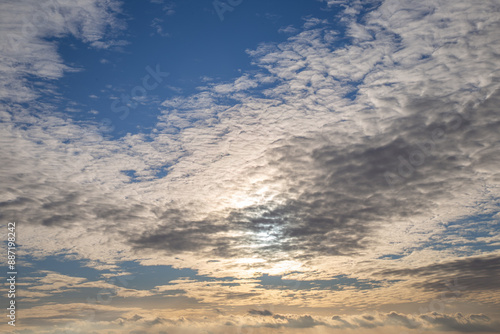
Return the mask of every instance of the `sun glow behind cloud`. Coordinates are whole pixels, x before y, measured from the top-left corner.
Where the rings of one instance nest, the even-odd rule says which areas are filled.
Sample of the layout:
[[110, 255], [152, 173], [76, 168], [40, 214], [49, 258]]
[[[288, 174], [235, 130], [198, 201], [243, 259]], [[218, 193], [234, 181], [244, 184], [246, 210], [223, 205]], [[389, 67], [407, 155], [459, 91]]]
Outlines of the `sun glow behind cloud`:
[[[268, 203], [272, 202], [273, 198], [277, 196], [279, 192], [272, 194], [268, 186], [264, 186], [254, 192], [250, 190], [250, 191], [241, 192], [241, 190], [236, 189], [234, 190], [235, 194], [230, 194], [231, 197], [228, 204], [229, 209], [241, 209], [252, 206], [265, 205]], [[251, 181], [250, 184], [250, 188], [254, 187], [258, 181]]]

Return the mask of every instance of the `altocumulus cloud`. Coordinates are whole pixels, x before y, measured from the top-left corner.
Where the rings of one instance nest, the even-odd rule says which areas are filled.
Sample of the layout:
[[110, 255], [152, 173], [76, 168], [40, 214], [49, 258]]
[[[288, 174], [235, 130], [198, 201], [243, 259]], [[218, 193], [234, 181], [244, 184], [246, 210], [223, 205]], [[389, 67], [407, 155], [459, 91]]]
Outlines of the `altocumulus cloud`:
[[[351, 276], [393, 278], [410, 281], [408, 286], [428, 292], [441, 291], [443, 277], [456, 276], [471, 292], [499, 290], [493, 278], [498, 275], [498, 231], [489, 231], [484, 243], [491, 248], [480, 256], [469, 249], [463, 259], [449, 245], [469, 246], [456, 235], [446, 240], [445, 250], [430, 248], [427, 254], [421, 249], [449, 232], [442, 223], [481, 213], [498, 220], [500, 136], [499, 90], [500, 16], [498, 1], [384, 1], [324, 1], [331, 6], [344, 5], [342, 20], [348, 37], [341, 45], [330, 21], [308, 18], [300, 29], [286, 29], [290, 36], [284, 43], [264, 43], [247, 52], [258, 69], [227, 83], [208, 83], [196, 94], [164, 100], [156, 125], [149, 134], [129, 134], [117, 139], [106, 138], [97, 124], [77, 122], [56, 111], [54, 103], [36, 99], [43, 94], [58, 94], [49, 82], [62, 77], [65, 72], [79, 70], [64, 63], [50, 39], [71, 35], [93, 48], [113, 48], [126, 43], [113, 37], [123, 27], [118, 1], [57, 2], [58, 6], [30, 1], [8, 1], [0, 4], [2, 55], [0, 94], [4, 108], [0, 111], [2, 175], [1, 217], [7, 221], [23, 216], [24, 247], [35, 255], [74, 253], [77, 258], [94, 260], [98, 264], [129, 260], [194, 268], [207, 275], [250, 277], [277, 267], [275, 274], [290, 273], [290, 267], [307, 267], [310, 280], [338, 275], [345, 267], [328, 265], [328, 258], [352, 257], [361, 261], [359, 267], [348, 269]], [[469, 332], [498, 332], [498, 321], [483, 314], [406, 314], [393, 312], [356, 316], [285, 315], [251, 308], [241, 326], [252, 328], [309, 328], [352, 329], [391, 326], [418, 329]], [[150, 327], [171, 326], [170, 332], [190, 321], [123, 315], [122, 322], [138, 322]], [[228, 304], [232, 299], [244, 300], [260, 294], [250, 290], [222, 296]], [[384, 255], [412, 253], [417, 256], [389, 264], [379, 259]], [[24, 24], [38, 8], [42, 8], [35, 28]], [[130, 170], [142, 182], [134, 182], [122, 171]], [[145, 291], [121, 290], [123, 294], [148, 295]], [[47, 84], [40, 86], [27, 84], [31, 77]], [[227, 316], [220, 323], [239, 324], [238, 320]], [[158, 178], [159, 171], [168, 167], [168, 175]], [[436, 256], [443, 256], [443, 262], [435, 263]]]
[[31, 88], [27, 81], [27, 75], [39, 79], [57, 79], [62, 77], [64, 72], [79, 70], [64, 64], [62, 59], [57, 50], [57, 44], [46, 39], [57, 37], [72, 36], [96, 48], [107, 48], [117, 45], [124, 45], [124, 41], [113, 41], [108, 38], [111, 33], [124, 27], [123, 22], [117, 19], [116, 15], [120, 10], [120, 3], [116, 1], [101, 2], [97, 1], [66, 1], [54, 0], [36, 1], [25, 0], [21, 1], [3, 1], [1, 5], [0, 38], [2, 57], [2, 63], [0, 67], [0, 74], [2, 81], [0, 88], [0, 99], [14, 102], [30, 102], [48, 88], [36, 87], [40, 92]]
[[[496, 73], [498, 13], [495, 1], [472, 4], [464, 2], [424, 2], [410, 6], [404, 2], [386, 1], [359, 20], [345, 16], [351, 43], [338, 48], [335, 33], [325, 21], [306, 21], [303, 30], [280, 44], [263, 44], [249, 53], [262, 71], [253, 75], [246, 74], [232, 82], [210, 85], [196, 95], [164, 101], [165, 111], [152, 135], [129, 135], [113, 141], [105, 139], [94, 125], [74, 124], [33, 99], [32, 90], [20, 98], [5, 87], [3, 95], [10, 100], [33, 101], [27, 110], [14, 103], [3, 115], [3, 154], [10, 167], [2, 169], [8, 181], [1, 186], [8, 195], [1, 204], [6, 218], [22, 212], [30, 223], [114, 234], [121, 249], [156, 249], [171, 254], [196, 251], [204, 256], [237, 257], [256, 252], [270, 259], [275, 255], [298, 259], [314, 255], [356, 255], [376, 246], [379, 232], [408, 218], [425, 221], [423, 228], [429, 233], [437, 224], [431, 218], [437, 215], [449, 220], [472, 211], [466, 208], [479, 200], [497, 201], [495, 192], [485, 197], [481, 184], [498, 185], [498, 112], [498, 77]], [[53, 23], [64, 11], [66, 25], [38, 29], [21, 40], [28, 47], [34, 47], [46, 37], [72, 33], [94, 47], [108, 47], [101, 42], [109, 24], [117, 30], [121, 24], [112, 15], [120, 7], [110, 2], [108, 7], [88, 4], [75, 10], [48, 11], [44, 19]], [[7, 86], [22, 85], [24, 74], [53, 79], [61, 76], [65, 69], [52, 44], [45, 43], [57, 72], [23, 72], [15, 63], [4, 74], [12, 80]], [[121, 170], [134, 170], [145, 182], [131, 184]], [[169, 174], [160, 180], [154, 177], [159, 168], [169, 164]], [[22, 9], [25, 16], [34, 5], [27, 2]], [[269, 87], [258, 93], [251, 90], [260, 85]], [[82, 7], [89, 16], [75, 15]], [[81, 25], [81, 30], [72, 29], [70, 24]], [[32, 59], [34, 69], [42, 60]], [[449, 207], [461, 208], [450, 214]], [[227, 98], [237, 101], [227, 106]]]
[[[209, 114], [219, 115], [220, 141], [231, 141], [238, 135], [227, 156], [214, 163], [221, 171], [214, 171], [203, 162], [215, 157], [206, 155], [207, 145], [198, 141], [187, 148], [198, 162], [195, 170], [203, 180], [224, 179], [226, 189], [248, 189], [248, 197], [255, 196], [243, 208], [219, 210], [217, 218], [208, 217], [192, 222], [170, 224], [178, 218], [164, 216], [164, 223], [155, 231], [148, 231], [141, 239], [132, 238], [136, 247], [178, 251], [168, 236], [187, 247], [202, 235], [212, 235], [211, 239], [196, 243], [195, 248], [215, 255], [241, 256], [244, 244], [261, 244], [259, 250], [268, 257], [283, 251], [298, 256], [317, 253], [335, 255], [356, 254], [373, 245], [370, 238], [382, 227], [413, 217], [425, 220], [456, 207], [465, 207], [481, 199], [485, 182], [492, 187], [498, 183], [498, 148], [494, 144], [498, 139], [498, 79], [494, 65], [497, 60], [497, 37], [494, 32], [499, 23], [495, 2], [486, 2], [479, 6], [445, 2], [424, 2], [415, 6], [388, 0], [364, 18], [364, 24], [349, 22], [352, 44], [340, 49], [334, 47], [334, 35], [325, 23], [305, 24], [309, 28], [279, 45], [265, 44], [249, 53], [265, 71], [254, 77], [241, 77], [259, 83], [276, 82], [275, 86], [266, 90], [263, 97], [240, 92], [238, 78], [233, 88], [216, 86], [182, 103], [166, 101], [164, 122], [181, 128], [192, 118], [199, 119], [199, 108], [211, 108], [200, 121], [201, 128], [179, 133], [185, 143], [194, 143], [196, 138], [203, 138], [207, 127], [215, 121]], [[242, 156], [250, 161], [234, 176], [223, 176], [221, 172], [240, 165]], [[241, 103], [229, 109], [217, 102], [228, 96]], [[247, 133], [258, 134], [260, 144], [252, 143], [240, 128]], [[259, 232], [269, 235], [259, 242]], [[466, 21], [464, 12], [474, 20]], [[496, 203], [496, 194], [488, 196]], [[467, 198], [461, 195], [466, 192], [472, 195]]]

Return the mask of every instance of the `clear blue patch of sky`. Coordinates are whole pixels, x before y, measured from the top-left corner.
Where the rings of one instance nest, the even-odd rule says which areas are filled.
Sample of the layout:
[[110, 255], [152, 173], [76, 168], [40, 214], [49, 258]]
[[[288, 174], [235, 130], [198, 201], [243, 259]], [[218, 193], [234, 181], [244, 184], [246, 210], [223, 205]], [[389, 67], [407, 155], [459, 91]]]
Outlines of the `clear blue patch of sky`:
[[[95, 280], [102, 279], [101, 274], [111, 272], [108, 270], [101, 271], [84, 265], [89, 261], [67, 259], [63, 256], [56, 255], [52, 256], [48, 256], [42, 259], [36, 259], [30, 255], [19, 252], [19, 259], [20, 261], [17, 267], [19, 278], [28, 277], [41, 276], [36, 272], [43, 271], [53, 271], [63, 275], [66, 275], [74, 277], [82, 277], [92, 281]], [[29, 263], [29, 266], [23, 266], [23, 262]]]
[[193, 279], [197, 281], [207, 282], [222, 281], [229, 284], [236, 279], [231, 277], [219, 278], [211, 277], [202, 275], [198, 275], [198, 271], [189, 268], [177, 269], [170, 266], [161, 265], [155, 266], [143, 266], [134, 261], [127, 261], [119, 264], [121, 270], [132, 273], [130, 274], [132, 275], [124, 276], [125, 280], [118, 280], [115, 284], [129, 288], [141, 290], [148, 290], [160, 285], [168, 285], [170, 281], [182, 278], [186, 278]]
[[129, 183], [133, 183], [140, 182], [140, 180], [138, 180], [138, 176], [136, 175], [136, 171], [134, 170], [122, 170], [121, 172], [129, 177]]
[[[466, 239], [466, 240], [458, 242], [455, 241], [451, 244], [447, 242], [443, 242], [441, 236], [437, 236], [429, 242], [421, 246], [423, 248], [430, 248], [438, 250], [444, 250], [453, 247], [458, 254], [464, 256], [469, 256], [474, 254], [477, 252], [488, 252], [498, 250], [498, 245], [491, 245], [477, 238], [483, 238], [490, 237], [497, 234], [500, 229], [500, 222], [493, 217], [499, 212], [491, 212], [493, 213], [475, 215], [459, 219], [446, 224], [446, 228], [445, 235], [450, 237], [457, 236]], [[466, 247], [463, 249], [459, 248], [462, 246]]]
[[[171, 266], [164, 265], [150, 266], [144, 266], [135, 261], [126, 261], [118, 263], [118, 272], [126, 272], [131, 274], [123, 275], [112, 275], [117, 272], [113, 270], [98, 270], [87, 265], [89, 261], [83, 260], [69, 259], [61, 255], [48, 256], [42, 259], [36, 259], [27, 254], [22, 254], [17, 269], [20, 278], [25, 277], [45, 276], [40, 271], [52, 271], [64, 275], [84, 278], [90, 281], [104, 280], [111, 284], [127, 288], [143, 290], [151, 289], [159, 285], [168, 285], [170, 281], [182, 278], [187, 278], [205, 282], [227, 282], [228, 285], [237, 279], [231, 277], [219, 278], [202, 275], [198, 275], [198, 271], [193, 269], [185, 268], [178, 269]], [[111, 274], [109, 278], [104, 278], [103, 274]], [[29, 263], [23, 267], [23, 263]]]

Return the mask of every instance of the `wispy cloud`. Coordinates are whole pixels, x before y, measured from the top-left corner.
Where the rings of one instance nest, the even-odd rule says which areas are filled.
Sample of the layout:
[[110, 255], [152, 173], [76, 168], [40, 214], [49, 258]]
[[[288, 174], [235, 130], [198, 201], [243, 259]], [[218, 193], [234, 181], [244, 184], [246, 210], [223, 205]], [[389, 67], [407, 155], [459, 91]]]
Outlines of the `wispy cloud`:
[[2, 61], [0, 72], [2, 79], [0, 90], [0, 99], [15, 102], [28, 102], [39, 96], [41, 92], [29, 88], [27, 81], [29, 75], [41, 80], [61, 78], [64, 72], [79, 70], [64, 64], [57, 50], [57, 43], [48, 39], [52, 38], [61, 38], [65, 36], [72, 36], [97, 48], [108, 48], [114, 45], [122, 45], [124, 41], [115, 41], [105, 38], [114, 30], [123, 28], [123, 22], [116, 18], [116, 13], [120, 11], [119, 3], [114, 1], [103, 3], [95, 1], [58, 1], [54, 0], [38, 1], [23, 0], [25, 1], [4, 1], [0, 6], [0, 38]]

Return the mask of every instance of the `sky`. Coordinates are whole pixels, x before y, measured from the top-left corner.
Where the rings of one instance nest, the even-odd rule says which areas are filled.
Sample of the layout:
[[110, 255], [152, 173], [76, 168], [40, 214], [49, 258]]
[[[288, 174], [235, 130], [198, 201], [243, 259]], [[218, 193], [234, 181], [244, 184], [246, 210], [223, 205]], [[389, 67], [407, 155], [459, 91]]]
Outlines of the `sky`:
[[178, 334], [335, 334], [500, 333], [500, 34], [500, 0], [434, 0], [274, 0], [4, 0], [0, 4], [0, 225], [4, 236], [2, 261], [7, 276], [7, 223], [16, 222], [16, 326], [8, 325], [9, 283], [3, 282], [0, 302], [4, 311], [0, 333]]

